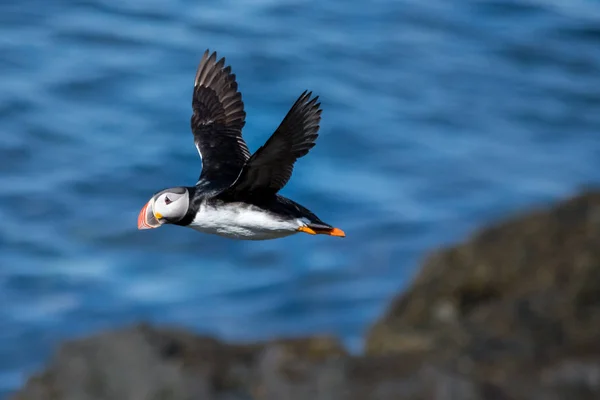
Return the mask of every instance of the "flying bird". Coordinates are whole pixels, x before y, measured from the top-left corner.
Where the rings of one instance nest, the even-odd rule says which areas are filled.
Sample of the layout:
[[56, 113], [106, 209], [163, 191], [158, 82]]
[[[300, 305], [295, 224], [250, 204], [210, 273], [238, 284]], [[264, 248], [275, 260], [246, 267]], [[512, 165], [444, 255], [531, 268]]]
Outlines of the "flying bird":
[[188, 227], [201, 232], [234, 239], [251, 240], [263, 240], [280, 238], [301, 232], [313, 235], [318, 234], [340, 237], [346, 237], [343, 231], [324, 222], [302, 205], [278, 194], [290, 179], [296, 160], [306, 155], [315, 144], [322, 111], [317, 97], [306, 91], [300, 95], [278, 127], [264, 145], [251, 155], [242, 135], [246, 115], [236, 79], [229, 66], [225, 66], [225, 58], [217, 59], [217, 54], [206, 49], [197, 69], [193, 90], [191, 126], [195, 145], [202, 161], [201, 173], [196, 185], [167, 188], [154, 194], [141, 210], [138, 217], [138, 229], [156, 228], [166, 224]]

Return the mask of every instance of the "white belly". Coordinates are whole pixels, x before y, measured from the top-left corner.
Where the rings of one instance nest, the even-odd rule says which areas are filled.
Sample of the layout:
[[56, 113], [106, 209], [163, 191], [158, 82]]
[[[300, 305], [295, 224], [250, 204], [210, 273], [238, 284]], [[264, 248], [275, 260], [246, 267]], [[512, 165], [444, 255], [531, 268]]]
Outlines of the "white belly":
[[221, 206], [217, 208], [208, 206], [204, 202], [200, 208], [198, 213], [189, 227], [193, 229], [204, 233], [213, 234], [233, 239], [252, 240], [263, 240], [281, 238], [297, 233], [297, 229], [305, 223], [298, 219], [283, 220], [279, 219], [264, 211], [256, 207], [240, 206], [240, 204], [234, 203]]

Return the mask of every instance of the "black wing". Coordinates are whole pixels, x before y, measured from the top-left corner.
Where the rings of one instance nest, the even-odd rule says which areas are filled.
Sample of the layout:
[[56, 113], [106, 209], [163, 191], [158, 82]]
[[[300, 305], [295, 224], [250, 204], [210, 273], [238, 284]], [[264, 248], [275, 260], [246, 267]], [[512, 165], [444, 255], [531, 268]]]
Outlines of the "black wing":
[[307, 154], [314, 145], [317, 138], [321, 114], [320, 103], [317, 103], [318, 96], [310, 100], [312, 93], [305, 91], [294, 104], [280, 125], [267, 142], [252, 155], [245, 164], [238, 178], [227, 190], [221, 194], [225, 197], [232, 197], [254, 195], [267, 195], [274, 194], [284, 187], [291, 177], [295, 160]]
[[238, 91], [238, 86], [230, 66], [224, 67], [225, 57], [218, 61], [216, 52], [210, 54], [207, 49], [201, 60], [196, 73], [192, 104], [193, 112], [191, 119], [191, 127], [194, 137], [194, 141], [202, 161], [202, 171], [198, 182], [220, 182], [227, 186], [235, 180], [244, 164], [251, 155], [241, 133], [242, 129], [245, 124], [245, 115], [244, 106], [241, 95]]

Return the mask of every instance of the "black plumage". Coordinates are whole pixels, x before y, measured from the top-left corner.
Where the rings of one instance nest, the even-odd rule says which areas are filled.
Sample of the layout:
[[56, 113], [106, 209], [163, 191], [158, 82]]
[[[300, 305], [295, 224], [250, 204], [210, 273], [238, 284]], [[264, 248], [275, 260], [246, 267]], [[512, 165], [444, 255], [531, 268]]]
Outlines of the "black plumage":
[[219, 186], [223, 188], [217, 198], [227, 201], [236, 201], [254, 198], [258, 201], [270, 198], [286, 185], [291, 177], [295, 161], [306, 154], [315, 145], [322, 111], [317, 97], [311, 98], [312, 92], [304, 91], [295, 102], [279, 126], [268, 140], [251, 156], [245, 141], [242, 136], [242, 129], [245, 124], [245, 115], [244, 106], [235, 77], [229, 66], [225, 67], [225, 58], [217, 59], [216, 51], [211, 54], [206, 50], [197, 70], [192, 104], [193, 112], [191, 122], [194, 140], [203, 161], [202, 171], [197, 186], [205, 188]]
[[294, 104], [277, 129], [264, 145], [253, 154], [244, 165], [238, 178], [228, 189], [221, 194], [221, 198], [239, 199], [239, 198], [272, 196], [285, 186], [291, 177], [294, 165], [297, 159], [307, 154], [314, 145], [317, 138], [321, 114], [320, 103], [317, 103], [318, 96], [311, 99], [312, 92], [305, 91]]
[[194, 137], [194, 141], [202, 160], [202, 171], [198, 182], [209, 182], [213, 185], [219, 183], [223, 186], [231, 184], [237, 177], [242, 167], [250, 156], [250, 152], [242, 136], [242, 129], [245, 124], [245, 115], [244, 106], [235, 77], [229, 66], [224, 67], [225, 59], [217, 60], [216, 51], [209, 55], [208, 49], [204, 54], [196, 73], [192, 104], [193, 112], [191, 119], [191, 127]]

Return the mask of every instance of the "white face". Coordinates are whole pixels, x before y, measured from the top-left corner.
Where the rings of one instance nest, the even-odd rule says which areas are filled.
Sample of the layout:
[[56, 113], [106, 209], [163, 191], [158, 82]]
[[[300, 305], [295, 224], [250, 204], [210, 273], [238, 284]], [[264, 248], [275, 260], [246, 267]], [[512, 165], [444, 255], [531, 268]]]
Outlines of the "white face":
[[153, 199], [152, 209], [155, 216], [159, 223], [164, 224], [162, 223], [176, 222], [182, 219], [188, 211], [189, 203], [189, 194], [186, 188], [171, 188], [158, 193]]

